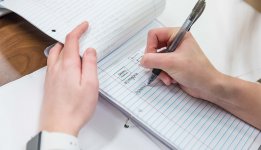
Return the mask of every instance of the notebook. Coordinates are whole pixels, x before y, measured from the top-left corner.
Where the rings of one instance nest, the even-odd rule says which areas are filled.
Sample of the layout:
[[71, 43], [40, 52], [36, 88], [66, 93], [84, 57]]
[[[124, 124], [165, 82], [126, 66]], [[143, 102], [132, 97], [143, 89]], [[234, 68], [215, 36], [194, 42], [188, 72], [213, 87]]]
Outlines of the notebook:
[[81, 55], [82, 55], [87, 47], [97, 48], [99, 60], [103, 58], [124, 43], [157, 17], [163, 11], [165, 4], [165, 0], [98, 0], [77, 0], [77, 2], [69, 0], [27, 0], [7, 0], [0, 2], [0, 5], [13, 11], [22, 16], [42, 31], [53, 38], [63, 43], [65, 40], [66, 34], [68, 33], [79, 24], [84, 21], [88, 21], [90, 23], [90, 27], [87, 33], [82, 38], [80, 43], [82, 48], [80, 51]]
[[178, 86], [174, 85], [168, 87], [164, 85], [158, 80], [151, 86], [144, 86], [150, 74], [150, 70], [146, 70], [139, 66], [139, 62], [142, 56], [146, 42], [146, 36], [149, 29], [163, 26], [154, 19], [162, 12], [165, 4], [165, 0], [127, 0], [123, 1], [117, 0], [104, 1], [100, 0], [93, 1], [89, 0], [81, 0], [74, 2], [67, 0], [58, 0], [54, 1], [46, 0], [31, 0], [23, 1], [7, 0], [0, 3], [0, 4], [22, 16], [41, 30], [58, 41], [63, 42], [67, 33], [83, 20], [88, 20], [91, 26], [90, 30], [84, 36], [81, 40], [81, 55], [87, 47], [93, 47], [97, 49], [99, 60], [98, 64], [100, 85], [100, 94], [137, 124], [171, 149], [258, 149], [261, 142], [261, 135], [260, 131], [213, 104], [191, 97], [181, 90]]

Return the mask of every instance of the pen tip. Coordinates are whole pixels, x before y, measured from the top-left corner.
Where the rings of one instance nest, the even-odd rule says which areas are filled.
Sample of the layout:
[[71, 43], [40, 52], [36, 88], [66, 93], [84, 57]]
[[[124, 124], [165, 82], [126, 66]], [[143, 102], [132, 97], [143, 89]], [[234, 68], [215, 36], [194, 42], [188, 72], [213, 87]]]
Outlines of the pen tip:
[[147, 86], [151, 84], [157, 77], [157, 75], [153, 74], [152, 74], [148, 81]]
[[146, 85], [147, 86], [149, 86], [151, 83], [151, 81], [149, 80]]

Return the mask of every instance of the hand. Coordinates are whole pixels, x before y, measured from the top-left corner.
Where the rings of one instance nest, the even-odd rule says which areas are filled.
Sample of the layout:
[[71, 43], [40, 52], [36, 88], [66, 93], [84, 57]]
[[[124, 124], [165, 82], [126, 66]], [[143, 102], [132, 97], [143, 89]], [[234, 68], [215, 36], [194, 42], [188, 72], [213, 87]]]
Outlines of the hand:
[[211, 64], [191, 34], [192, 33], [187, 33], [181, 45], [172, 53], [155, 53], [157, 49], [167, 46], [177, 33], [178, 29], [176, 28], [162, 28], [149, 31], [147, 47], [145, 54], [141, 61], [141, 65], [147, 68], [156, 68], [164, 70], [159, 77], [166, 85], [170, 85], [172, 83], [178, 83], [182, 89], [192, 96], [206, 100], [207, 100], [219, 106], [245, 121], [261, 130], [261, 119], [256, 118], [260, 118], [261, 102], [261, 87], [259, 84], [246, 81], [223, 74], [217, 71]]
[[141, 61], [141, 65], [146, 68], [155, 68], [162, 69], [164, 72], [161, 73], [159, 77], [166, 85], [170, 85], [172, 83], [179, 83], [180, 87], [185, 91], [191, 95], [195, 97], [204, 99], [208, 99], [209, 94], [207, 90], [211, 90], [211, 85], [213, 81], [221, 75], [211, 64], [191, 34], [192, 33], [187, 33], [181, 45], [177, 48], [175, 52], [171, 53], [154, 53], [159, 49], [167, 46], [174, 37], [178, 31], [178, 28], [161, 28], [159, 29], [154, 29], [149, 32], [147, 46], [145, 54]]
[[96, 51], [90, 48], [86, 50], [83, 56], [82, 61], [79, 55], [79, 40], [82, 34], [86, 31], [88, 27], [88, 23], [84, 22], [67, 35], [66, 40], [64, 45], [59, 43], [54, 46], [51, 50], [48, 58], [47, 65], [47, 72], [45, 82], [45, 90], [43, 100], [40, 122], [40, 130], [45, 130], [51, 132], [61, 132], [69, 134], [76, 136], [81, 128], [91, 117], [95, 109], [98, 97], [98, 85]]

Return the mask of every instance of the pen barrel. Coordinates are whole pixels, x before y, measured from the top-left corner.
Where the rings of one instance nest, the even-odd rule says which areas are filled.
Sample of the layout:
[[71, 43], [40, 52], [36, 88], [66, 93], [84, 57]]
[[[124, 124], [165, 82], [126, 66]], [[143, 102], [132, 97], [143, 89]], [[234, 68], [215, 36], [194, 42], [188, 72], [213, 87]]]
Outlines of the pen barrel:
[[193, 24], [193, 22], [191, 20], [187, 19], [184, 23], [183, 25], [178, 32], [171, 43], [167, 48], [167, 52], [174, 52], [181, 43], [186, 34], [190, 29]]
[[175, 36], [173, 44], [172, 42], [171, 44], [168, 48], [168, 52], [174, 52], [181, 43], [186, 33], [186, 31], [182, 31], [184, 32], [180, 32], [176, 35], [178, 36]]
[[154, 69], [153, 68], [152, 73], [157, 76], [161, 74], [160, 73], [163, 71], [160, 69]]

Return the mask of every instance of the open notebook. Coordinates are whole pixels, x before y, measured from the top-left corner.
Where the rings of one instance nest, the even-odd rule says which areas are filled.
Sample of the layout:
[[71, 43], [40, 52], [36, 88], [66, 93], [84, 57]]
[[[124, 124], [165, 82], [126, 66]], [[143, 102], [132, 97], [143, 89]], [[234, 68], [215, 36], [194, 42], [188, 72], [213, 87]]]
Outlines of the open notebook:
[[6, 0], [1, 2], [0, 5], [1, 5], [15, 12], [23, 17], [45, 33], [58, 41], [63, 42], [65, 41], [66, 34], [68, 33], [79, 24], [84, 21], [88, 21], [90, 25], [89, 31], [84, 35], [80, 43], [82, 48], [80, 52], [82, 55], [87, 47], [97, 48], [99, 60], [106, 56], [114, 50], [124, 43], [157, 17], [163, 10], [165, 5], [165, 0], [77, 0], [77, 2], [69, 0], [18, 0]]
[[136, 123], [170, 148], [173, 149], [256, 149], [260, 146], [261, 140], [261, 135], [260, 131], [216, 106], [205, 101], [193, 98], [182, 91], [179, 87], [174, 85], [167, 87], [163, 85], [160, 81], [156, 81], [152, 86], [143, 86], [151, 73], [138, 65], [141, 58], [146, 42], [146, 36], [149, 29], [163, 26], [154, 20], [164, 8], [165, 0], [112, 0], [108, 1], [102, 0], [81, 0], [74, 2], [67, 0], [58, 0], [54, 1], [48, 0], [6, 0], [0, 3], [0, 4], [21, 15], [45, 33], [63, 43], [66, 34], [75, 26], [84, 20], [88, 20], [91, 25], [91, 29], [81, 40], [81, 55], [86, 47], [93, 47], [97, 49], [99, 58], [98, 69], [99, 67], [100, 91], [101, 95], [105, 97], [115, 106], [128, 116]]

